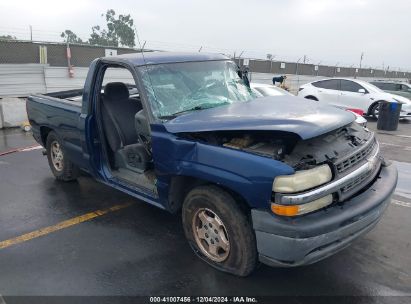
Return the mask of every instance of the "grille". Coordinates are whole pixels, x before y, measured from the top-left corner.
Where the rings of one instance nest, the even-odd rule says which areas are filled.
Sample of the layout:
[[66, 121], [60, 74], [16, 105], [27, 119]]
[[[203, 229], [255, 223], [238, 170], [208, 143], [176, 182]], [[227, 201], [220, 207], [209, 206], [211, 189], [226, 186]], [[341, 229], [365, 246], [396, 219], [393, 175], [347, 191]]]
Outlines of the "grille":
[[351, 181], [351, 182], [345, 185], [341, 190], [344, 193], [349, 191], [358, 185], [364, 182], [370, 174], [370, 172], [368, 172], [364, 174]]
[[373, 139], [366, 147], [342, 161], [336, 164], [336, 168], [339, 174], [340, 173], [341, 173], [348, 169], [352, 167], [363, 159], [374, 149], [375, 145], [375, 139]]

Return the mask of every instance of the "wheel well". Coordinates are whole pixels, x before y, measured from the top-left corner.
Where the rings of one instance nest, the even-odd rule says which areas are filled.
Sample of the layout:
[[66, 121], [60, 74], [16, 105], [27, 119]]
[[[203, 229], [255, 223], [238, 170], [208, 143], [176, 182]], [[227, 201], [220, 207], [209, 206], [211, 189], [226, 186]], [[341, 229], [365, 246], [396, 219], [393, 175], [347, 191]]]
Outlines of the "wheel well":
[[377, 101], [371, 104], [368, 109], [367, 115], [371, 115], [372, 109], [375, 105], [383, 101], [380, 100], [378, 101]]
[[318, 101], [318, 98], [314, 96], [310, 95], [306, 96], [304, 98], [312, 100], [314, 100]]
[[180, 210], [183, 204], [185, 198], [189, 192], [193, 189], [198, 186], [205, 185], [213, 185], [218, 187], [229, 193], [240, 206], [243, 211], [248, 215], [250, 215], [250, 208], [245, 199], [241, 195], [234, 191], [228, 188], [218, 184], [205, 180], [188, 176], [175, 176], [171, 179], [168, 199], [170, 211], [174, 213]]
[[45, 126], [41, 127], [40, 128], [40, 134], [42, 143], [45, 148], [46, 146], [47, 138], [49, 133], [54, 130], [48, 127], [43, 127]]

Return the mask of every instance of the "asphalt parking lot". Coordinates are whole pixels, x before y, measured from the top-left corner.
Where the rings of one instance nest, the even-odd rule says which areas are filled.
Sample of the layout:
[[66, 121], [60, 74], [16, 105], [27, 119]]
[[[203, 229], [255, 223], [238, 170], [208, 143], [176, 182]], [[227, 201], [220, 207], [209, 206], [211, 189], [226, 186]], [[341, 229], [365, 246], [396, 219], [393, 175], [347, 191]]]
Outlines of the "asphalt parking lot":
[[[373, 296], [373, 301], [411, 303], [411, 121], [401, 121], [397, 132], [377, 132], [385, 157], [395, 162], [399, 170], [399, 184], [392, 203], [376, 228], [336, 255], [313, 265], [290, 269], [272, 268], [262, 265], [248, 278], [239, 278], [216, 271], [198, 259], [192, 252], [185, 240], [181, 224], [181, 218], [141, 202], [95, 181], [86, 175], [71, 183], [56, 182], [49, 169], [46, 157], [42, 155], [41, 149], [13, 150], [35, 144], [30, 134], [25, 134], [19, 129], [0, 131], [0, 292], [7, 304], [11, 296], [50, 295], [54, 296], [81, 295], [111, 296], [120, 295], [225, 295], [263, 296], [267, 295], [292, 296]], [[353, 297], [350, 302], [363, 302], [363, 297]], [[376, 129], [376, 122], [369, 121], [369, 128]]]

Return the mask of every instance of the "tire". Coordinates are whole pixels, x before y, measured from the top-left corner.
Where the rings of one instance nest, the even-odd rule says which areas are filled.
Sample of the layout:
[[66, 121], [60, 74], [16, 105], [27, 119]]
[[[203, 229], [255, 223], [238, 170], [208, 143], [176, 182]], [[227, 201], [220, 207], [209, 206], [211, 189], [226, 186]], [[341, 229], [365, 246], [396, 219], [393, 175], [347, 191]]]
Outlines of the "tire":
[[54, 131], [51, 131], [47, 137], [46, 146], [48, 162], [51, 170], [56, 179], [60, 181], [71, 181], [76, 180], [79, 174], [79, 168], [76, 166], [64, 156], [64, 150], [61, 143], [60, 139]]
[[[190, 245], [196, 254], [203, 260], [216, 269], [239, 276], [247, 276], [256, 268], [258, 260], [255, 236], [252, 226], [245, 213], [230, 194], [217, 186], [199, 186], [190, 191], [184, 200], [182, 211], [182, 218], [184, 231]], [[209, 245], [212, 241], [215, 246], [220, 246], [215, 255], [209, 252], [213, 251]], [[208, 220], [203, 220], [205, 216]], [[208, 223], [208, 227], [203, 222]]]
[[318, 101], [318, 99], [316, 97], [312, 96], [306, 96], [303, 98], [308, 99]]
[[378, 116], [379, 111], [378, 110], [379, 106], [379, 102], [375, 103], [371, 106], [369, 111], [369, 115], [375, 119], [378, 120], [378, 118], [379, 114]]

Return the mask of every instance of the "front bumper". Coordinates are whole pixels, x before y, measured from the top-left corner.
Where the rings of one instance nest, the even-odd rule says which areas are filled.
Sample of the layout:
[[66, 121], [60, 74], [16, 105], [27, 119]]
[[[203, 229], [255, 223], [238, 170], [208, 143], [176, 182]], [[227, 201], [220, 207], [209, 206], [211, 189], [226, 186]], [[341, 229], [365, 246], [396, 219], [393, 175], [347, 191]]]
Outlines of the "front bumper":
[[367, 190], [347, 201], [341, 206], [336, 206], [304, 216], [293, 218], [284, 218], [276, 216], [264, 210], [252, 210], [253, 225], [256, 235], [259, 258], [261, 262], [273, 266], [290, 267], [311, 264], [327, 257], [346, 247], [356, 238], [372, 229], [378, 222], [388, 205], [397, 183], [397, 171], [394, 165], [382, 167], [377, 179]]

